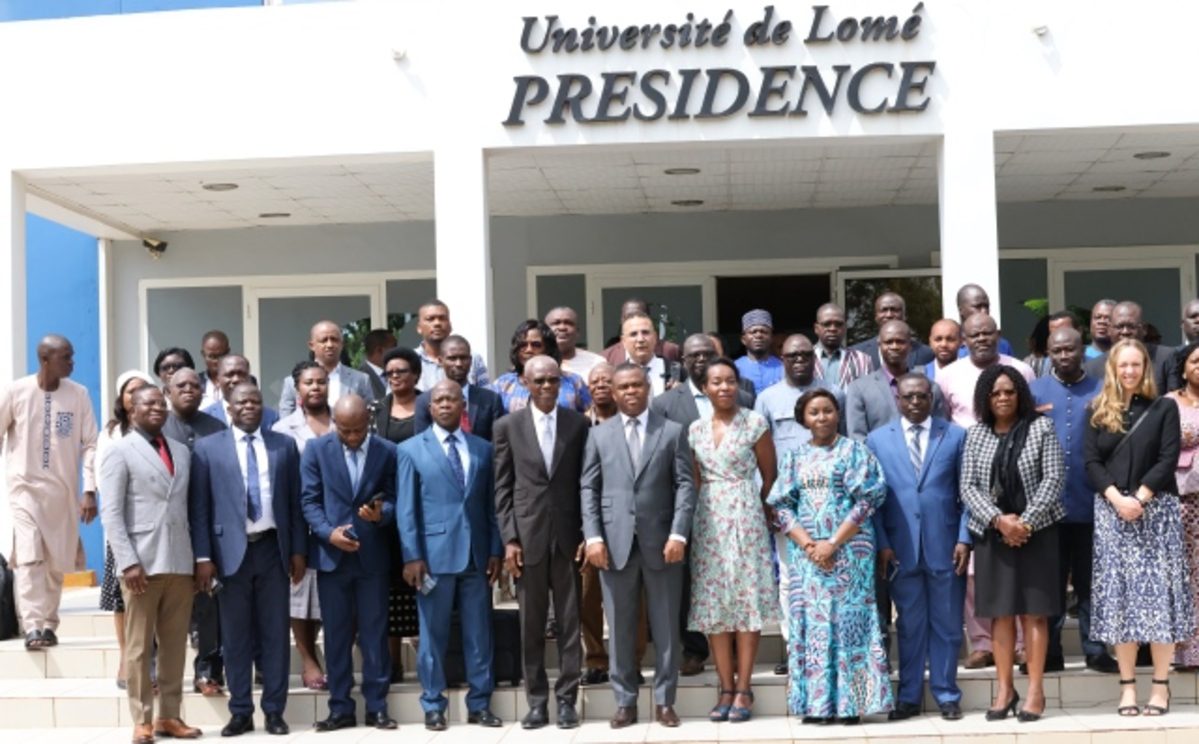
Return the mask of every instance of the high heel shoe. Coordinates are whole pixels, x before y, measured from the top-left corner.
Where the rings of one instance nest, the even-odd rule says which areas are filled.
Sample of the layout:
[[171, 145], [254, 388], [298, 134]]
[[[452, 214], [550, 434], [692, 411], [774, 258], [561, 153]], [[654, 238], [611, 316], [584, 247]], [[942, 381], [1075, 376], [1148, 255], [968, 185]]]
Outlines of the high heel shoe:
[[[1139, 716], [1141, 712], [1137, 704], [1120, 706], [1116, 709], [1119, 716], [1126, 717], [1130, 717]], [[1131, 685], [1135, 686], [1136, 682], [1135, 678], [1131, 679], [1123, 679], [1119, 680], [1119, 685], [1124, 686]]]
[[1015, 714], [1019, 700], [1019, 694], [1013, 689], [1012, 697], [1007, 705], [998, 709], [987, 709], [985, 716], [986, 721], [997, 721], [1006, 719], [1011, 714]]
[[1154, 685], [1158, 685], [1165, 686], [1167, 690], [1167, 701], [1164, 707], [1147, 703], [1143, 709], [1142, 714], [1146, 716], [1156, 717], [1168, 714], [1170, 705], [1169, 703], [1170, 699], [1169, 680], [1152, 679], [1151, 682]]
[[709, 720], [713, 722], [719, 722], [728, 721], [732, 703], [725, 704], [723, 701], [726, 696], [732, 697], [736, 694], [731, 690], [720, 689], [718, 695], [718, 704], [712, 708], [709, 714]]
[[[732, 723], [749, 721], [753, 710], [749, 707], [732, 706], [729, 712], [728, 721]], [[754, 701], [754, 693], [750, 690], [736, 690], [734, 694], [747, 697], [752, 705]]]

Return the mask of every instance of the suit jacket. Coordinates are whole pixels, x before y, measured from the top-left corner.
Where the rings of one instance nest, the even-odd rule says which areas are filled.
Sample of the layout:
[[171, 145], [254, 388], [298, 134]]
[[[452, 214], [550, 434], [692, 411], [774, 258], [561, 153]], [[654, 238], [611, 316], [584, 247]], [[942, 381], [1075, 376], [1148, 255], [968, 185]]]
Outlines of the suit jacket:
[[[855, 380], [871, 372], [871, 359], [863, 352], [850, 348], [844, 350], [844, 354], [838, 369], [837, 379], [828, 381], [843, 390], [844, 390]], [[825, 370], [818, 353], [814, 370], [814, 378], [820, 380], [825, 379]]]
[[[1146, 349], [1150, 358], [1150, 367], [1154, 376], [1159, 396], [1170, 390], [1169, 384], [1174, 376], [1173, 372], [1175, 347], [1153, 344], [1146, 344]], [[1086, 373], [1100, 380], [1105, 378], [1108, 354], [1084, 361], [1084, 369]]]
[[[846, 391], [844, 416], [847, 426], [847, 434], [858, 441], [865, 441], [868, 433], [901, 416], [895, 396], [892, 391], [885, 371], [879, 369], [852, 382]], [[933, 418], [945, 418], [945, 409], [941, 392], [935, 383], [931, 385], [933, 398], [931, 414]]]
[[[241, 430], [228, 429], [197, 442], [192, 457], [189, 493], [189, 518], [193, 549], [197, 558], [210, 558], [215, 564], [220, 576], [234, 575], [242, 564], [247, 547], [247, 494], [235, 447], [235, 438], [245, 435]], [[266, 464], [271, 490], [271, 509], [276, 526], [276, 538], [284, 571], [289, 574], [291, 555], [306, 557], [308, 529], [300, 505], [300, 455], [291, 437], [267, 430], [259, 430], [269, 459]]]
[[[360, 371], [342, 364], [338, 367], [337, 372], [342, 392], [354, 392], [369, 403], [376, 399], [372, 389], [370, 380], [367, 375]], [[296, 393], [294, 381], [289, 375], [283, 379], [283, 389], [281, 393], [278, 414], [286, 417], [296, 409]]]
[[602, 539], [606, 542], [612, 567], [619, 570], [627, 564], [635, 535], [646, 567], [654, 571], [665, 568], [663, 550], [670, 535], [689, 536], [697, 496], [693, 478], [693, 461], [686, 427], [651, 410], [646, 423], [639, 466], [635, 472], [627, 446], [622, 415], [614, 416], [591, 430], [585, 452], [581, 488], [584, 535], [587, 540]]
[[[201, 411], [216, 419], [227, 427], [231, 425], [230, 424], [227, 413], [227, 407], [226, 403], [222, 401], [207, 407]], [[280, 416], [277, 410], [264, 406], [260, 424], [262, 429], [267, 430], [272, 429], [275, 423], [280, 420]]]
[[168, 574], [193, 574], [194, 562], [188, 522], [188, 488], [190, 469], [190, 454], [185, 444], [166, 438], [174, 469], [174, 476], [170, 473], [158, 452], [138, 430], [132, 431], [113, 445], [103, 459], [100, 470], [101, 518], [107, 540], [111, 546], [118, 574], [139, 563], [147, 575]]
[[[366, 460], [357, 491], [352, 488], [342, 444], [336, 432], [330, 432], [308, 443], [301, 458], [301, 499], [303, 515], [317, 541], [316, 568], [321, 571], [332, 571], [337, 568], [345, 553], [328, 542], [333, 531], [337, 526], [352, 525], [359, 538], [359, 554], [362, 571], [375, 574], [388, 572], [391, 563], [388, 536], [384, 531], [393, 528], [395, 516], [395, 452], [391, 444], [373, 435], [368, 439]], [[358, 508], [375, 499], [381, 500], [383, 508], [382, 521], [372, 524], [358, 517]]]
[[[494, 423], [505, 415], [502, 399], [499, 394], [487, 388], [473, 384], [469, 385], [467, 409], [472, 434], [490, 442], [492, 440]], [[420, 433], [433, 426], [429, 406], [431, 395], [426, 391], [417, 398], [415, 406], [415, 432]]]
[[[907, 364], [910, 369], [916, 369], [933, 361], [935, 357], [931, 348], [913, 337]], [[871, 370], [881, 369], [881, 362], [879, 351], [878, 337], [876, 336], [849, 347], [853, 350], [860, 351], [867, 355], [870, 361]]]
[[366, 361], [365, 360], [357, 369], [367, 377], [371, 389], [372, 395], [366, 400], [373, 400], [378, 401], [388, 394], [389, 390], [388, 386], [383, 378], [376, 374]]
[[898, 418], [868, 434], [866, 445], [880, 462], [887, 484], [887, 499], [873, 517], [879, 550], [892, 549], [901, 565], [909, 569], [918, 566], [921, 556], [932, 571], [945, 571], [953, 569], [953, 551], [956, 543], [972, 543], [967, 528], [968, 516], [960, 498], [959, 478], [966, 431], [955, 424], [931, 416], [926, 423], [930, 428], [921, 471], [917, 474], [909, 457], [905, 418]]
[[[683, 382], [661, 395], [654, 397], [651, 402], [651, 410], [674, 422], [681, 424], [686, 432], [691, 423], [699, 419], [700, 415], [698, 407], [693, 396], [689, 383]], [[738, 402], [741, 407], [752, 409], [755, 401], [755, 396], [740, 387], [738, 393]]]
[[396, 447], [397, 518], [403, 562], [423, 560], [431, 574], [458, 574], [470, 570], [485, 571], [490, 557], [501, 557], [503, 553], [495, 510], [493, 466], [493, 451], [490, 443], [476, 435], [457, 432], [464, 440], [470, 459], [465, 488], [455, 479], [447, 457], [433, 429], [429, 428]]
[[523, 550], [525, 564], [537, 564], [548, 556], [551, 545], [555, 545], [562, 556], [572, 559], [582, 538], [581, 505], [579, 492], [583, 458], [590, 422], [583, 414], [560, 407], [556, 408], [555, 435], [551, 467], [547, 473], [533, 412], [533, 406], [529, 406], [503, 418], [496, 424], [494, 446], [496, 512], [502, 538], [505, 543], [519, 542]]

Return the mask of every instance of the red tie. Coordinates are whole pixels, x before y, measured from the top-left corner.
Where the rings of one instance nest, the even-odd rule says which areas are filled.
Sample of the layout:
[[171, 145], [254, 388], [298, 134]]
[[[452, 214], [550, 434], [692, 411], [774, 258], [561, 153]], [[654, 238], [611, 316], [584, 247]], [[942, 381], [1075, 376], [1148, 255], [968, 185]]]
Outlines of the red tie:
[[162, 435], [158, 435], [154, 440], [156, 448], [168, 471], [172, 477], [175, 473], [173, 463], [166, 440]]
[[468, 434], [471, 433], [471, 426], [467, 409], [464, 408], [461, 415], [460, 422], [460, 426], [461, 430]]

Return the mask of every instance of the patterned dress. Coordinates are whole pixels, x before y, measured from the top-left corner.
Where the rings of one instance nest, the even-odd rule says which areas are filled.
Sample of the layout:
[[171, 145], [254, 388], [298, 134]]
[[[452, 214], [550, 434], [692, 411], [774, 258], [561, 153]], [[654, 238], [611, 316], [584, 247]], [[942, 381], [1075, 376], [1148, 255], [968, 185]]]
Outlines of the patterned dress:
[[859, 531], [835, 552], [835, 566], [830, 573], [818, 568], [792, 539], [787, 545], [791, 582], [788, 590], [789, 656], [789, 709], [793, 715], [842, 718], [890, 711], [893, 700], [874, 592], [875, 542], [870, 516], [885, 500], [886, 488], [881, 467], [863, 443], [839, 436], [829, 448], [806, 442], [781, 456], [778, 478], [768, 502], [778, 510], [782, 529], [789, 532], [798, 523], [816, 540], [831, 538], [846, 518], [858, 525]]
[[[1199, 628], [1199, 464], [1196, 457], [1199, 452], [1199, 408], [1192, 407], [1188, 399], [1184, 399], [1176, 393], [1170, 393], [1170, 397], [1178, 404], [1181, 428], [1181, 450], [1176, 476], [1182, 520], [1184, 543], [1189, 571], [1190, 587], [1197, 615], [1196, 620]], [[1177, 646], [1174, 663], [1186, 667], [1199, 667], [1199, 635]]]
[[765, 623], [776, 620], [779, 608], [773, 575], [771, 556], [771, 540], [755, 480], [757, 468], [754, 445], [767, 430], [766, 419], [751, 410], [741, 409], [727, 427], [719, 445], [714, 444], [712, 421], [701, 419], [690, 425], [689, 439], [700, 474], [700, 484], [692, 531], [690, 560], [692, 581], [688, 628], [706, 634], [741, 631], [760, 631]]
[[[528, 406], [530, 393], [514, 370], [503, 374], [488, 387], [500, 395], [505, 412], [513, 413]], [[581, 376], [562, 370], [558, 406], [585, 413], [592, 404], [590, 393]]]

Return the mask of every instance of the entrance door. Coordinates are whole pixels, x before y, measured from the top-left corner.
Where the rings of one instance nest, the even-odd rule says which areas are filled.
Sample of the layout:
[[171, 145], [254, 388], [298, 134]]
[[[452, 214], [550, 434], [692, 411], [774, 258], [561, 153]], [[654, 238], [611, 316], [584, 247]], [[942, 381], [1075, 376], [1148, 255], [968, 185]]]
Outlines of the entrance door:
[[1091, 307], [1098, 299], [1133, 300], [1142, 306], [1144, 323], [1153, 326], [1161, 335], [1161, 342], [1172, 346], [1181, 342], [1180, 320], [1182, 306], [1186, 298], [1193, 296], [1194, 278], [1194, 262], [1189, 260], [1147, 258], [1132, 260], [1111, 260], [1100, 262], [1055, 262], [1055, 282], [1062, 298], [1061, 306], [1088, 318]]
[[773, 320], [775, 354], [780, 354], [782, 343], [788, 335], [801, 332], [814, 339], [813, 326], [817, 308], [831, 300], [830, 273], [817, 274], [720, 277], [716, 280], [717, 330], [721, 337], [726, 355], [735, 358], [745, 353], [741, 341], [741, 318], [745, 312], [755, 309], [764, 309], [770, 312]]
[[704, 331], [703, 297], [704, 291], [702, 283], [673, 285], [603, 287], [601, 296], [604, 349], [620, 336], [620, 312], [622, 304], [628, 299], [641, 298], [649, 304], [650, 314], [654, 319], [662, 339], [681, 344], [686, 335]]

